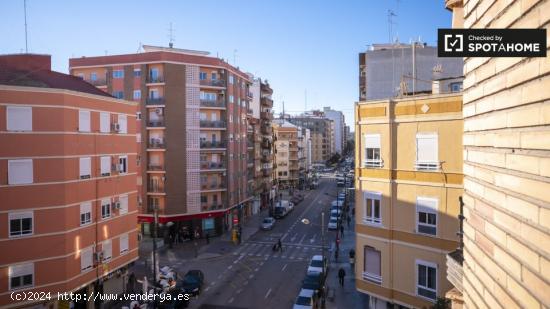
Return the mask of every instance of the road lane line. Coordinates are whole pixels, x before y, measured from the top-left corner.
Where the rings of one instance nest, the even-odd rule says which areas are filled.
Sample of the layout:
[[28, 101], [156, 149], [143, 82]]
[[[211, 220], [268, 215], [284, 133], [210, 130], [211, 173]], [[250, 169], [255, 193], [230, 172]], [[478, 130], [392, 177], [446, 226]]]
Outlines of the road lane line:
[[272, 290], [271, 287], [267, 292], [264, 298], [264, 299], [268, 299], [267, 298], [270, 294]]
[[236, 291], [236, 294], [240, 294], [243, 290], [244, 289], [240, 289]]
[[288, 263], [284, 265], [281, 271], [284, 271], [288, 265]]
[[228, 302], [228, 303], [232, 303], [234, 301], [234, 297], [233, 297], [229, 299]]
[[304, 234], [299, 242], [301, 245], [306, 236], [306, 234]]

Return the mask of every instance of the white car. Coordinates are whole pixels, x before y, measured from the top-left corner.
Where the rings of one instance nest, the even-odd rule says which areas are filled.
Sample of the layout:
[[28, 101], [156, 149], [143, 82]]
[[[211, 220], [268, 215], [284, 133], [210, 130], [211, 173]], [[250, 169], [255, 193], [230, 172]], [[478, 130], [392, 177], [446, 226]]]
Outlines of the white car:
[[305, 289], [301, 289], [300, 293], [296, 299], [294, 304], [292, 308], [295, 309], [315, 308], [316, 306], [315, 301], [316, 303], [316, 298], [315, 293], [313, 290]]
[[328, 229], [331, 230], [336, 230], [338, 227], [338, 218], [336, 217], [330, 217], [328, 224]]
[[325, 258], [324, 260], [322, 255], [314, 255], [311, 259], [307, 270], [307, 274], [320, 273], [326, 275], [327, 268], [327, 264]]

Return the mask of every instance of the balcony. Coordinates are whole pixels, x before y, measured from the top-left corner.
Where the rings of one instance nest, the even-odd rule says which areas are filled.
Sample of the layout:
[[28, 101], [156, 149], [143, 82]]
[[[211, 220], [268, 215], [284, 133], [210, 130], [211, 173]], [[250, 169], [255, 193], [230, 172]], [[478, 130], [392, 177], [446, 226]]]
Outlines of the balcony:
[[200, 80], [200, 85], [205, 86], [221, 87], [225, 87], [225, 80], [217, 79], [213, 80]]
[[201, 163], [200, 161], [200, 166], [201, 170], [211, 170], [224, 169], [226, 168], [224, 164], [221, 162], [202, 161]]
[[201, 99], [200, 101], [200, 105], [201, 107], [212, 108], [226, 108], [226, 105], [224, 100], [207, 100]]
[[154, 76], [148, 75], [146, 81], [147, 84], [158, 83], [164, 83], [164, 76]]
[[269, 169], [270, 170], [265, 169], [261, 171], [263, 172], [262, 173], [263, 177], [271, 177], [272, 173], [273, 172]]
[[165, 103], [165, 99], [163, 97], [151, 98], [153, 97], [148, 97], [146, 100], [146, 105], [164, 105]]
[[163, 139], [151, 138], [153, 139], [149, 139], [148, 144], [148, 148], [157, 149], [162, 149], [166, 148], [166, 145]]
[[261, 127], [261, 133], [266, 135], [270, 135], [272, 134], [272, 130], [271, 126], [265, 126], [265, 125]]
[[273, 100], [269, 98], [265, 97], [263, 97], [262, 99], [261, 97], [260, 104], [261, 102], [262, 106], [269, 107], [271, 108], [273, 105]]
[[458, 249], [447, 254], [446, 262], [447, 266], [447, 279], [455, 288], [461, 292], [463, 292], [463, 287], [462, 283], [463, 277], [463, 267], [462, 269], [463, 261], [463, 255], [462, 250]]
[[107, 86], [107, 80], [105, 79], [97, 79], [93, 80], [88, 80], [87, 82], [97, 87], [106, 86]]
[[265, 112], [261, 112], [260, 114], [260, 118], [263, 119], [268, 120], [272, 120], [273, 118], [273, 114], [271, 113]]
[[226, 188], [225, 184], [223, 183], [211, 182], [213, 183], [201, 183], [201, 191], [210, 191], [225, 190]]
[[160, 182], [151, 182], [151, 180], [148, 184], [147, 188], [147, 192], [150, 193], [165, 193], [164, 184]]
[[164, 166], [159, 164], [150, 164], [147, 166], [147, 170], [150, 171], [164, 171]]
[[225, 121], [217, 120], [216, 121], [210, 120], [200, 120], [200, 127], [203, 128], [221, 128], [225, 129], [226, 127], [226, 123]]
[[223, 209], [223, 204], [212, 203], [212, 204], [203, 203], [202, 205], [201, 203], [201, 211], [211, 211], [221, 209]]
[[246, 95], [247, 95], [247, 98], [251, 99], [249, 100], [253, 99], [253, 93], [248, 91]]
[[201, 141], [200, 144], [200, 148], [203, 149], [224, 148], [226, 147], [225, 142], [219, 141]]
[[147, 127], [165, 127], [165, 123], [164, 119], [157, 119], [155, 120], [149, 120], [147, 123]]

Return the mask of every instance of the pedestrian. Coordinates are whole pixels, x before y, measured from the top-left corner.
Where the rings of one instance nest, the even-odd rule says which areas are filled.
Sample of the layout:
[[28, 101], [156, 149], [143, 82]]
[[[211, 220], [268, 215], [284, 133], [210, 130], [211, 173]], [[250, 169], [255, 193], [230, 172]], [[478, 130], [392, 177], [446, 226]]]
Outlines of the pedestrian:
[[277, 245], [280, 251], [282, 252], [283, 251], [281, 239], [279, 237], [278, 243], [277, 241]]
[[352, 208], [352, 216], [355, 216], [355, 208]]
[[347, 224], [348, 228], [350, 228], [351, 218], [348, 214], [347, 219]]
[[341, 267], [338, 272], [339, 282], [342, 288], [343, 286], [344, 288], [344, 279], [346, 274], [344, 269]]
[[206, 244], [209, 244], [210, 239], [209, 238], [209, 234], [207, 231], [205, 238], [206, 236]]
[[335, 250], [335, 262], [338, 262], [339, 250], [337, 250], [339, 249]]
[[341, 237], [345, 236], [344, 235], [344, 227], [345, 226], [341, 225], [340, 226]]

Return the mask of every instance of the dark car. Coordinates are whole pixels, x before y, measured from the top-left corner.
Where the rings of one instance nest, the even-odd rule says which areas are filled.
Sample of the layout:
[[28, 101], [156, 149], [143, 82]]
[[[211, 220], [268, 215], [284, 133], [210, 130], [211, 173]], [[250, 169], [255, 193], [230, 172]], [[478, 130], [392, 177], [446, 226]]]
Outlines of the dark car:
[[185, 275], [181, 281], [180, 280], [182, 290], [186, 293], [195, 296], [200, 295], [204, 281], [204, 275], [202, 271], [198, 270], [189, 270]]
[[322, 291], [324, 291], [324, 275], [320, 273], [311, 273], [306, 276], [302, 282], [302, 289], [307, 289], [316, 291], [318, 293]]
[[275, 207], [274, 212], [274, 216], [276, 219], [280, 219], [285, 217], [287, 213], [287, 212], [286, 208], [277, 206], [279, 207]]

